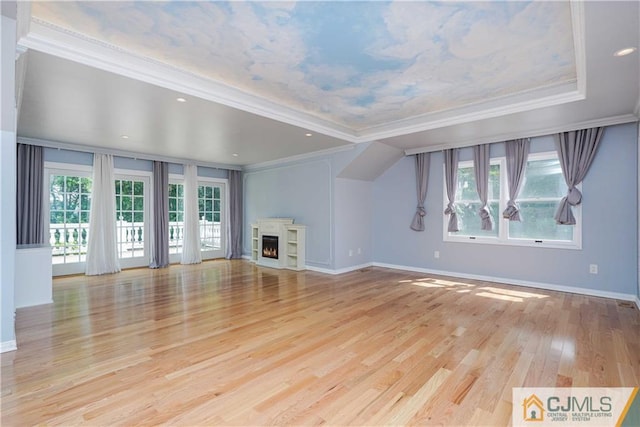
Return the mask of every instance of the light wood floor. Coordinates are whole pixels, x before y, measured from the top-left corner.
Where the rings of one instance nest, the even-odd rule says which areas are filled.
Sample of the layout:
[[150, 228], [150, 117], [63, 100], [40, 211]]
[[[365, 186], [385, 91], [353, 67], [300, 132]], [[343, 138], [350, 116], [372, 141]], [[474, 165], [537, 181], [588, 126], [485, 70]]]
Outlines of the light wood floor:
[[2, 354], [2, 426], [47, 425], [298, 425], [317, 424], [338, 425], [467, 424], [504, 425], [510, 423], [512, 386], [637, 386], [640, 382], [640, 313], [636, 308], [620, 301], [374, 268], [337, 276], [259, 268], [245, 261], [213, 261], [194, 266], [174, 266], [163, 270], [135, 269], [115, 275], [55, 279], [53, 305], [17, 310], [17, 351]]

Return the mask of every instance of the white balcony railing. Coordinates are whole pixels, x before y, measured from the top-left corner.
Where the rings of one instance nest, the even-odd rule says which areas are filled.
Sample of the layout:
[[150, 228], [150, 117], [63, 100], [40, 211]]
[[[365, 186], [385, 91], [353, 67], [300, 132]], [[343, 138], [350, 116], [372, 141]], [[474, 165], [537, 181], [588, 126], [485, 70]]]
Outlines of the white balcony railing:
[[[79, 224], [51, 224], [49, 228], [49, 242], [52, 248], [53, 264], [85, 261], [89, 234], [89, 224], [84, 222]], [[144, 245], [146, 229], [143, 222], [130, 222], [119, 220], [116, 224], [116, 230], [118, 249], [121, 258], [129, 258], [144, 256]], [[221, 248], [221, 223], [209, 221], [202, 219], [200, 223], [201, 250], [215, 250]], [[169, 243], [170, 253], [180, 253], [183, 243], [184, 222], [171, 222], [169, 226]]]

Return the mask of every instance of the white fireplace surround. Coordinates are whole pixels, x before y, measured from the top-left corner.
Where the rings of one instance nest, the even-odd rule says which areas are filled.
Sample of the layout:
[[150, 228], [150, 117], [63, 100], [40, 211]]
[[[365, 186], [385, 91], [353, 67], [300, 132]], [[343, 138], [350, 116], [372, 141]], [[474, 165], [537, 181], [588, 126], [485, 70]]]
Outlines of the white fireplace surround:
[[[284, 268], [286, 265], [285, 246], [286, 240], [286, 225], [292, 225], [294, 221], [292, 218], [267, 218], [258, 220], [258, 255], [257, 264], [264, 266], [276, 268]], [[263, 235], [276, 236], [278, 237], [278, 259], [269, 258], [262, 255], [262, 241]]]
[[[294, 225], [294, 219], [290, 218], [266, 218], [257, 220], [252, 226], [253, 250], [253, 259], [257, 265], [280, 269], [285, 268], [297, 270], [304, 269], [305, 260], [304, 253], [305, 246], [304, 231], [305, 227], [298, 224]], [[263, 256], [263, 236], [278, 236], [278, 259]]]

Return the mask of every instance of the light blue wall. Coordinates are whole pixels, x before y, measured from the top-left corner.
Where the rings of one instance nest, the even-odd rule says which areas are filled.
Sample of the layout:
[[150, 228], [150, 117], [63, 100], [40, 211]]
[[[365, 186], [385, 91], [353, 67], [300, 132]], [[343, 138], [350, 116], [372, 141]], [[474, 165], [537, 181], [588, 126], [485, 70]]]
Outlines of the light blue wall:
[[[70, 150], [45, 147], [44, 152], [44, 160], [48, 162], [65, 163], [75, 165], [93, 166], [93, 153]], [[131, 157], [114, 156], [114, 167], [117, 169], [122, 169], [153, 172], [153, 162], [150, 160], [130, 158]], [[202, 177], [228, 179], [228, 170], [202, 166], [198, 166], [198, 176]], [[183, 165], [176, 163], [169, 163], [169, 172], [176, 174], [183, 174]]]
[[78, 151], [46, 147], [44, 148], [43, 157], [45, 162], [67, 163], [69, 164], [76, 165], [93, 166], [93, 153], [82, 152]]
[[[430, 177], [426, 206], [426, 231], [421, 233], [410, 230], [409, 226], [415, 207], [415, 171], [413, 157], [405, 157], [375, 181], [373, 188], [373, 258], [375, 262], [465, 274], [485, 276], [633, 295], [637, 293], [638, 271], [637, 238], [638, 234], [637, 161], [637, 131], [634, 123], [607, 128], [591, 168], [583, 183], [583, 250], [568, 250], [443, 242], [443, 156], [441, 152], [432, 153]], [[532, 139], [532, 151], [543, 151], [552, 146], [552, 138], [545, 137]], [[589, 264], [599, 264], [599, 275], [589, 274]], [[493, 156], [502, 154], [503, 149], [497, 145], [491, 149]], [[460, 159], [470, 158], [470, 149], [464, 149]], [[433, 257], [436, 250], [441, 252], [438, 260]]]
[[347, 179], [336, 179], [334, 183], [335, 216], [335, 260], [334, 267], [338, 270], [372, 262], [372, 210], [373, 182]]
[[332, 232], [332, 199], [333, 183], [332, 163], [330, 158], [322, 158], [256, 171], [248, 171], [243, 174], [244, 213], [243, 254], [250, 254], [251, 224], [262, 218], [275, 217], [293, 218], [295, 222], [307, 226], [306, 235], [306, 261], [308, 265], [324, 268], [331, 268], [333, 263]]
[[213, 178], [224, 179], [228, 179], [229, 171], [225, 169], [220, 169], [212, 168], [208, 167], [198, 166], [197, 171], [198, 169], [198, 176], [202, 177]]

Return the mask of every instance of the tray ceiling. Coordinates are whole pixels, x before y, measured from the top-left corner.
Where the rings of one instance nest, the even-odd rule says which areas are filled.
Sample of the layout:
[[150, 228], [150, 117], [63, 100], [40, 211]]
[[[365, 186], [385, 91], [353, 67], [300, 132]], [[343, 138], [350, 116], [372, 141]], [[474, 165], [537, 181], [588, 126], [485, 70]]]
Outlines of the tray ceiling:
[[[90, 146], [105, 147], [234, 165], [259, 164], [321, 151], [340, 149], [362, 142], [379, 141], [408, 153], [552, 132], [562, 128], [633, 121], [638, 116], [638, 53], [615, 59], [612, 52], [624, 47], [638, 47], [639, 6], [637, 2], [586, 2], [550, 1], [520, 2], [342, 1], [257, 2], [195, 1], [157, 2], [33, 1], [27, 13], [18, 13], [20, 49], [35, 51], [25, 55], [18, 128], [19, 136]], [[182, 108], [175, 105], [177, 96], [189, 100]]]

